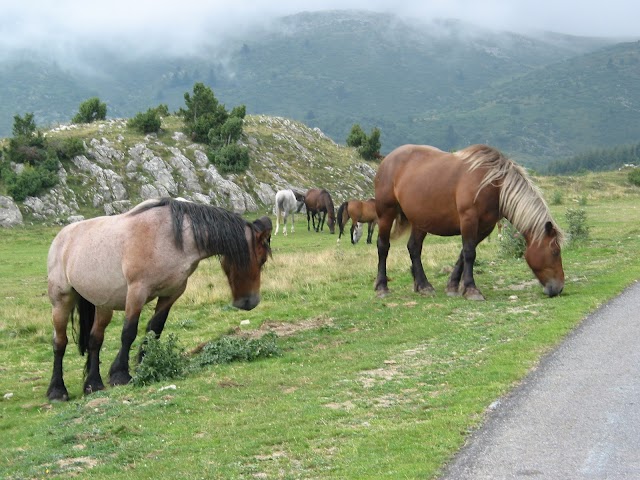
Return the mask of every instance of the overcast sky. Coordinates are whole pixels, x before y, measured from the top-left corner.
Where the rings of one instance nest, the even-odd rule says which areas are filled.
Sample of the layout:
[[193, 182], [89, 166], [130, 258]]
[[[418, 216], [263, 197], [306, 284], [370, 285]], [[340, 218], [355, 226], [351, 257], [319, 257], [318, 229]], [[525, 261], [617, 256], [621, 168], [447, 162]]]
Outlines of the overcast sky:
[[240, 32], [267, 22], [274, 17], [306, 11], [342, 9], [363, 9], [381, 12], [392, 12], [402, 16], [428, 20], [434, 18], [456, 18], [482, 26], [518, 32], [529, 30], [549, 30], [570, 34], [590, 36], [629, 36], [640, 38], [640, 1], [634, 0], [313, 0], [114, 0], [95, 2], [87, 0], [0, 0], [0, 52], [27, 46], [58, 52], [70, 52], [77, 43], [109, 42], [133, 49], [143, 44], [148, 47], [181, 52], [188, 48], [197, 48], [206, 37], [210, 41], [229, 32]]

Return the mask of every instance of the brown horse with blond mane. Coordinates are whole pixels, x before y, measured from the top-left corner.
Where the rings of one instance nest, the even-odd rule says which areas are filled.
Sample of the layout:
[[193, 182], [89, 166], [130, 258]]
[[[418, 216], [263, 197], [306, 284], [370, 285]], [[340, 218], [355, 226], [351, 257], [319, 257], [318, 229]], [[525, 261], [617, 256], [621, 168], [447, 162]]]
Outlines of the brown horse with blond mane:
[[260, 301], [259, 288], [262, 267], [270, 254], [271, 221], [267, 216], [250, 223], [237, 214], [212, 206], [166, 198], [145, 201], [128, 212], [119, 215], [98, 217], [68, 225], [61, 230], [52, 242], [48, 257], [48, 292], [52, 307], [54, 364], [52, 377], [47, 393], [49, 400], [68, 400], [68, 392], [63, 380], [62, 365], [67, 343], [67, 323], [77, 307], [79, 318], [78, 343], [81, 355], [87, 354], [84, 394], [105, 389], [100, 373], [100, 352], [106, 327], [110, 323], [114, 310], [125, 310], [125, 319], [121, 337], [121, 347], [110, 369], [110, 385], [127, 384], [131, 379], [129, 372], [129, 354], [131, 346], [137, 335], [139, 318], [144, 305], [157, 297], [155, 311], [147, 326], [147, 332], [153, 331], [156, 337], [160, 336], [172, 306], [186, 289], [188, 279], [203, 259], [218, 255], [230, 286], [234, 306], [246, 310], [254, 308]]
[[473, 271], [477, 245], [488, 236], [501, 218], [506, 218], [521, 232], [526, 241], [525, 259], [542, 286], [546, 295], [552, 297], [561, 293], [564, 286], [564, 274], [561, 257], [562, 232], [551, 216], [547, 204], [524, 170], [497, 150], [485, 145], [473, 145], [451, 154], [429, 146], [405, 145], [394, 150], [381, 162], [375, 178], [375, 195], [379, 229], [378, 244], [378, 272], [374, 288], [380, 297], [388, 294], [386, 264], [390, 243], [392, 226], [395, 222], [394, 237], [410, 226], [411, 232], [407, 246], [411, 260], [415, 291], [424, 294], [431, 294], [435, 291], [426, 277], [421, 260], [422, 244], [427, 233], [443, 236], [462, 235], [462, 249], [448, 281], [446, 292], [450, 296], [463, 294], [467, 299], [484, 300], [474, 281]]

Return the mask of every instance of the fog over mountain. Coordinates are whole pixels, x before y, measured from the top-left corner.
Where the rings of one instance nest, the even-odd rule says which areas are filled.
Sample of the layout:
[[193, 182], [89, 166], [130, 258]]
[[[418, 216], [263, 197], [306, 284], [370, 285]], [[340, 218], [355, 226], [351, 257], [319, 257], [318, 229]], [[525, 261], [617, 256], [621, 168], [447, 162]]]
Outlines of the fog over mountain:
[[274, 18], [306, 11], [313, 12], [336, 9], [361, 9], [375, 12], [392, 13], [402, 18], [425, 21], [441, 18], [457, 19], [484, 27], [515, 32], [550, 31], [579, 36], [602, 36], [624, 38], [639, 38], [640, 3], [626, 0], [595, 1], [573, 0], [397, 0], [320, 0], [305, 1], [239, 0], [231, 2], [203, 0], [185, 0], [178, 2], [159, 0], [92, 2], [77, 0], [27, 0], [3, 5], [0, 21], [0, 61], [8, 55], [26, 49], [37, 51], [65, 66], [80, 64], [86, 48], [104, 47], [124, 55], [148, 55], [155, 52], [171, 55], [192, 55], [204, 48], [208, 49], [230, 37], [241, 37], [248, 32], [267, 27]]

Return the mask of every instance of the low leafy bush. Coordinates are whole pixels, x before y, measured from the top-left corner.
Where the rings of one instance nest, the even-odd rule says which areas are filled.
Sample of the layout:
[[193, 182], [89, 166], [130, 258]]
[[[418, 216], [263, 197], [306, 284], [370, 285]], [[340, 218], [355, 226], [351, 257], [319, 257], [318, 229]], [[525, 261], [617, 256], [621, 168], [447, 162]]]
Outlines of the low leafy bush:
[[571, 242], [586, 241], [589, 237], [589, 227], [587, 224], [586, 213], [585, 209], [568, 209], [565, 215], [569, 226], [568, 231]]
[[502, 256], [510, 258], [523, 258], [526, 247], [526, 243], [524, 238], [511, 223], [506, 220], [503, 220], [502, 237], [500, 244], [499, 251]]
[[640, 168], [634, 168], [629, 172], [628, 177], [628, 181], [632, 184], [636, 186], [640, 186]]
[[153, 332], [149, 332], [144, 339], [143, 348], [144, 356], [142, 361], [138, 366], [132, 379], [132, 384], [136, 386], [144, 386], [152, 383], [184, 377], [189, 364], [189, 360], [184, 353], [178, 346], [178, 341], [176, 336], [172, 334], [168, 335], [165, 342], [158, 339]]
[[145, 134], [157, 132], [160, 130], [161, 124], [161, 118], [158, 109], [149, 109], [144, 113], [141, 112], [137, 114], [127, 122], [127, 126], [141, 133]]
[[260, 338], [254, 339], [248, 339], [240, 337], [230, 336], [225, 336], [214, 342], [207, 343], [193, 360], [195, 366], [203, 367], [208, 365], [229, 363], [235, 361], [251, 361], [262, 358], [268, 358], [281, 355], [276, 342], [278, 336], [272, 332], [266, 334]]
[[190, 371], [194, 371], [209, 365], [224, 364], [239, 361], [248, 362], [263, 358], [268, 358], [280, 355], [280, 350], [276, 343], [277, 337], [274, 333], [269, 333], [258, 339], [250, 339], [232, 336], [225, 336], [216, 341], [207, 343], [196, 356], [190, 359], [178, 345], [178, 340], [175, 335], [169, 334], [165, 341], [156, 338], [150, 331], [145, 338], [143, 344], [144, 358], [138, 366], [132, 380], [132, 384], [136, 386], [143, 386], [158, 382], [182, 378]]
[[243, 172], [248, 168], [250, 161], [249, 153], [248, 149], [236, 144], [231, 144], [216, 150], [210, 149], [208, 156], [210, 160], [216, 167], [221, 174], [232, 173], [239, 173]]

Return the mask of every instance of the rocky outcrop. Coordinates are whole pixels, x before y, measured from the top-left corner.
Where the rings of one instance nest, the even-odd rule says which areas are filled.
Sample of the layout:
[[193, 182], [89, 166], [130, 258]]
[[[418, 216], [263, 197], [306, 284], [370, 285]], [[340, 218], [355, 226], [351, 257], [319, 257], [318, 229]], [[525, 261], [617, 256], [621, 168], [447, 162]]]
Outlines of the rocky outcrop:
[[[277, 190], [292, 187], [302, 191], [317, 186], [331, 189], [335, 204], [344, 197], [371, 196], [375, 169], [358, 159], [346, 167], [333, 165], [326, 147], [332, 150], [346, 149], [335, 144], [320, 131], [290, 120], [276, 117], [259, 116], [252, 119], [256, 129], [270, 129], [264, 138], [250, 132], [244, 137], [244, 144], [251, 151], [252, 165], [251, 170], [241, 175], [221, 175], [208, 158], [202, 145], [194, 144], [182, 133], [177, 131], [164, 136], [162, 142], [155, 133], [129, 144], [126, 138], [126, 120], [110, 120], [99, 126], [97, 135], [85, 140], [86, 153], [59, 167], [59, 185], [39, 197], [28, 197], [20, 206], [24, 214], [36, 220], [54, 224], [64, 224], [84, 218], [79, 212], [87, 209], [95, 211], [95, 215], [111, 215], [126, 211], [142, 200], [164, 196], [181, 197], [196, 202], [220, 206], [238, 213], [263, 211], [270, 214]], [[5, 196], [0, 208], [2, 222], [22, 223], [19, 207]], [[287, 158], [296, 159], [287, 163]]]
[[16, 204], [11, 197], [0, 196], [0, 227], [11, 227], [22, 224], [23, 220], [22, 214], [20, 210]]

